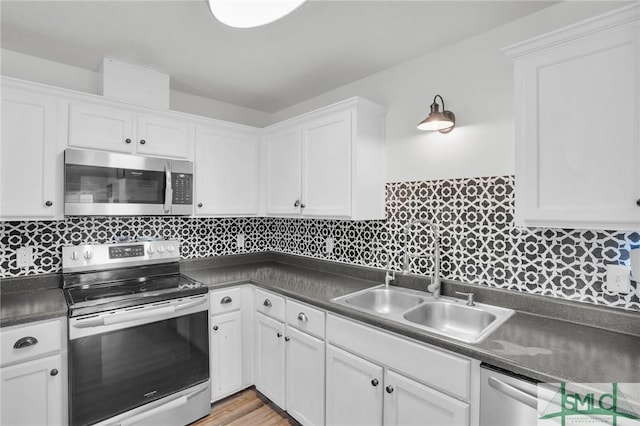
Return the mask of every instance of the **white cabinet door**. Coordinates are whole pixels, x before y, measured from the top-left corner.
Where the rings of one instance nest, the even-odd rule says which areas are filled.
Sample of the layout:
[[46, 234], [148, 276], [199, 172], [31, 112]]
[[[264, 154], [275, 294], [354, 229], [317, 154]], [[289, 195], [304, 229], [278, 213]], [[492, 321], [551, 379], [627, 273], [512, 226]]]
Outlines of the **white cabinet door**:
[[213, 316], [211, 318], [210, 364], [212, 389], [212, 402], [241, 389], [242, 385], [242, 323], [240, 310], [230, 313]]
[[12, 366], [0, 368], [1, 404], [0, 424], [13, 426], [54, 425], [61, 425], [63, 421], [63, 398], [62, 376], [61, 372], [62, 366], [60, 354], [40, 359], [25, 362]]
[[327, 345], [326, 356], [326, 425], [371, 426], [382, 425], [383, 385], [383, 368], [354, 355], [337, 348], [331, 345]]
[[388, 370], [385, 372], [384, 421], [385, 426], [413, 425], [436, 426], [460, 426], [469, 424], [469, 405], [456, 399], [452, 398], [408, 378]]
[[286, 346], [286, 398], [287, 410], [290, 415], [305, 425], [324, 425], [325, 407], [324, 401], [325, 393], [325, 345], [323, 341], [287, 326], [285, 342]]
[[322, 117], [302, 125], [302, 154], [303, 162], [302, 169], [303, 173], [302, 182], [302, 202], [304, 206], [302, 213], [306, 216], [337, 217], [347, 217], [351, 216], [352, 152], [352, 146], [351, 111], [349, 110]]
[[259, 167], [258, 163], [259, 149], [257, 134], [238, 131], [232, 131], [214, 127], [204, 126], [199, 126], [196, 131], [195, 154], [195, 199], [196, 207], [195, 211], [197, 215], [256, 215], [258, 211], [258, 179]]
[[113, 108], [101, 105], [71, 103], [69, 107], [69, 134], [68, 145], [72, 147], [85, 148], [117, 152], [132, 153], [137, 140], [134, 131], [134, 115], [132, 111], [121, 108]]
[[185, 120], [177, 119], [161, 115], [139, 114], [137, 117], [137, 129], [136, 152], [145, 155], [186, 159], [191, 158], [194, 128], [193, 124]]
[[256, 313], [256, 361], [255, 383], [258, 390], [282, 409], [286, 409], [285, 400], [285, 355], [284, 324], [268, 317], [260, 313]]
[[[515, 57], [514, 74], [516, 106], [520, 108], [516, 116], [516, 219], [521, 225], [597, 229], [635, 229], [640, 222], [640, 124], [640, 47], [638, 18], [633, 26], [622, 12], [587, 22], [580, 26], [575, 26], [509, 49], [506, 53]], [[620, 28], [615, 28], [616, 19], [620, 21]]]
[[0, 216], [3, 220], [27, 218], [36, 219], [51, 219], [62, 216], [63, 208], [61, 175], [62, 159], [58, 152], [59, 127], [58, 118], [58, 102], [52, 98], [24, 91], [3, 87], [2, 94], [2, 123], [0, 155]]
[[266, 184], [266, 203], [265, 210], [266, 214], [287, 215], [295, 215], [300, 213], [301, 195], [301, 157], [300, 126], [295, 126], [264, 136]]

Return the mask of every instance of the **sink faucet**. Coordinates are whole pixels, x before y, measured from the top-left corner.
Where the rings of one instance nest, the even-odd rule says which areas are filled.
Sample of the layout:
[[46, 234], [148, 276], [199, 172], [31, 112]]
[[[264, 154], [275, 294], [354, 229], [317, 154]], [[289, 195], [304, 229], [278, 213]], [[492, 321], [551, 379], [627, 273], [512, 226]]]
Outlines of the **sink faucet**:
[[375, 251], [380, 252], [386, 254], [386, 259], [387, 259], [385, 267], [386, 272], [385, 273], [385, 278], [384, 282], [385, 288], [388, 288], [390, 284], [392, 284], [395, 280], [395, 271], [391, 271], [391, 257], [387, 251], [383, 248], [382, 247], [378, 247], [374, 249]]
[[[403, 259], [402, 274], [405, 275], [409, 272], [410, 266], [410, 257], [431, 257], [434, 261], [434, 275], [430, 285], [426, 289], [432, 293], [435, 298], [439, 298], [441, 291], [440, 266], [440, 258], [439, 235], [436, 225], [429, 221], [424, 219], [419, 219], [405, 224], [404, 231], [405, 238]], [[434, 253], [427, 255], [411, 255], [408, 250], [409, 242], [409, 236], [411, 228], [417, 224], [421, 224], [428, 225], [433, 235], [434, 243]]]

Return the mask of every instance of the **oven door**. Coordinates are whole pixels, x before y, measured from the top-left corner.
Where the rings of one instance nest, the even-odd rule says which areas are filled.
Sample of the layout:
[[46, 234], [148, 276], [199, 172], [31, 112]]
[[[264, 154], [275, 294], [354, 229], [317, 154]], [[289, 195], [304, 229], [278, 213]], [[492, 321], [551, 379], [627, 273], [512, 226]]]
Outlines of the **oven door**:
[[199, 295], [69, 319], [70, 350], [70, 417], [72, 426], [93, 424], [189, 388], [200, 383], [209, 383], [208, 295]]
[[65, 153], [65, 215], [176, 215], [192, 213], [192, 178], [193, 166], [191, 162], [87, 150], [67, 149]]

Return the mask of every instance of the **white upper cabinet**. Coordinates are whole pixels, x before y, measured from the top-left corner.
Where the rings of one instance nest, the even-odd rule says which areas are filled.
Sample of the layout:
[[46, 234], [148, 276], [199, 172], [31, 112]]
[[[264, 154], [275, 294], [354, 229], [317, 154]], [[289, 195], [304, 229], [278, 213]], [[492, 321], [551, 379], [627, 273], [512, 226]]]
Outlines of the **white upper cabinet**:
[[195, 193], [195, 215], [215, 215], [222, 216], [235, 215], [250, 216], [258, 214], [259, 139], [257, 130], [239, 128], [235, 129], [224, 126], [199, 125], [196, 129], [195, 158]]
[[265, 211], [267, 215], [360, 219], [380, 219], [385, 217], [384, 204], [385, 166], [384, 155], [384, 108], [358, 97], [349, 100], [318, 110], [273, 126], [265, 130], [263, 141], [264, 145], [266, 183], [265, 196]]
[[194, 127], [191, 121], [169, 114], [139, 112], [122, 105], [113, 105], [105, 100], [105, 103], [89, 103], [71, 102], [69, 108], [69, 138], [68, 145], [72, 147], [95, 149], [118, 152], [164, 157], [191, 159]]
[[2, 88], [2, 137], [0, 151], [0, 220], [21, 219], [46, 220], [61, 218], [63, 214], [62, 189], [62, 148], [64, 140], [60, 103], [56, 98], [21, 88], [3, 81]]
[[516, 123], [516, 219], [518, 224], [532, 226], [603, 229], [636, 229], [640, 223], [640, 75], [640, 6], [636, 4], [505, 49], [505, 53], [514, 59]]

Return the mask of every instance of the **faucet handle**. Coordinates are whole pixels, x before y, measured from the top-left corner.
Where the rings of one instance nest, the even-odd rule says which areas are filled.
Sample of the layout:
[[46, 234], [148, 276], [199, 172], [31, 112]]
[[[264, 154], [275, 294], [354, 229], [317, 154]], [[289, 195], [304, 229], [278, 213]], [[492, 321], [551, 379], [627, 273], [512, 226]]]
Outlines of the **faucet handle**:
[[467, 303], [465, 303], [469, 306], [475, 306], [474, 299], [474, 293], [470, 292], [462, 292], [456, 291], [455, 294], [465, 296], [467, 297]]

